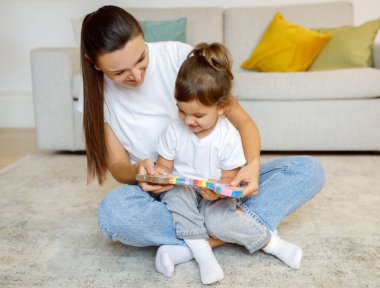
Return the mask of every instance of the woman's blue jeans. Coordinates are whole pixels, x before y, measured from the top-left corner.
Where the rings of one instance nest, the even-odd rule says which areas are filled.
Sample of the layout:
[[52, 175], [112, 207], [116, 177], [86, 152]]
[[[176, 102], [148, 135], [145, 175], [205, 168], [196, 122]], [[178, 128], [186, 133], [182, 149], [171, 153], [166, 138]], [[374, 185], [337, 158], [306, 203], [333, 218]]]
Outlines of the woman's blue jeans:
[[[321, 189], [324, 183], [324, 171], [318, 160], [309, 156], [293, 156], [270, 161], [261, 165], [259, 184], [259, 193], [252, 197], [247, 197], [240, 202], [239, 206], [246, 212], [269, 229], [274, 230], [286, 216], [293, 212], [317, 194]], [[165, 244], [183, 244], [183, 240], [176, 238], [176, 233], [171, 214], [163, 203], [158, 201], [159, 197], [155, 197], [141, 190], [140, 186], [128, 185], [119, 187], [106, 195], [99, 206], [99, 223], [100, 229], [106, 238], [121, 242], [128, 245], [141, 247], [146, 246], [159, 246]]]

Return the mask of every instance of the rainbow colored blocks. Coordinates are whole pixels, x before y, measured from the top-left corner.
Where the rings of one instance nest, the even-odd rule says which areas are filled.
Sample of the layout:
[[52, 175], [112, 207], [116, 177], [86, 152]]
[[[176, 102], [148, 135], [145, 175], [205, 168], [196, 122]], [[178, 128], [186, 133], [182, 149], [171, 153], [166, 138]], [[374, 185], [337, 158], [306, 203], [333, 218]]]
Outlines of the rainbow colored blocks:
[[148, 182], [156, 184], [165, 184], [182, 185], [206, 188], [212, 190], [216, 193], [222, 195], [235, 198], [241, 198], [243, 195], [243, 187], [232, 187], [227, 184], [223, 184], [215, 182], [197, 179], [175, 176], [167, 176], [159, 175], [155, 176], [138, 174], [137, 173], [136, 178], [137, 181], [141, 181]]

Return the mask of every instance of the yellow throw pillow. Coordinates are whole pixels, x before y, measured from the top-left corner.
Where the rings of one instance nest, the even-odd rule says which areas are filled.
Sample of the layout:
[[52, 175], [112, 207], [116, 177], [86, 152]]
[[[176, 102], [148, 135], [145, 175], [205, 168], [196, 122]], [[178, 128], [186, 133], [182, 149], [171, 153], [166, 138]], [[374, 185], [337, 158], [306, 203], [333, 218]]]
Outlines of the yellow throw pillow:
[[242, 69], [255, 70], [265, 72], [293, 72], [306, 71], [321, 50], [332, 37], [331, 33], [319, 33], [293, 24], [285, 20], [279, 12], [277, 12], [257, 47], [252, 53], [249, 58], [241, 64]]

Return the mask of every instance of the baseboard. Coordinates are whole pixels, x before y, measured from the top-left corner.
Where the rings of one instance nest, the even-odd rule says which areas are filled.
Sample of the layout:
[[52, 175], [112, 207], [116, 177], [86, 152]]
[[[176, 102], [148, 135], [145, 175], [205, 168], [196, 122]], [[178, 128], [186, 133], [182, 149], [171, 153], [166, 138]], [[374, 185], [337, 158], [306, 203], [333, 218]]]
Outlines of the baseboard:
[[4, 91], [0, 91], [0, 128], [26, 128], [35, 127], [34, 112], [32, 93], [31, 91], [14, 91], [10, 92]]

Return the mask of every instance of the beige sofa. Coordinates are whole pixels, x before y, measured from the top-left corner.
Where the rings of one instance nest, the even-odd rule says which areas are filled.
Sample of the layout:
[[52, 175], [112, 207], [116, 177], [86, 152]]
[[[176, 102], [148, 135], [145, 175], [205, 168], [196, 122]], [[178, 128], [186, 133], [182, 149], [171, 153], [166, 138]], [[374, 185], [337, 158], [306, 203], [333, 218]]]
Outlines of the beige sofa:
[[[374, 53], [375, 67], [328, 71], [288, 73], [261, 73], [241, 70], [239, 66], [256, 46], [276, 11], [280, 11], [287, 20], [302, 26], [312, 28], [353, 25], [353, 5], [347, 1], [325, 3], [282, 6], [225, 8], [216, 7], [200, 8], [127, 8], [138, 20], [165, 20], [176, 19], [182, 16], [187, 17], [187, 42], [193, 45], [202, 42], [223, 42], [231, 51], [234, 61], [234, 92], [244, 107], [257, 123], [262, 137], [262, 150], [283, 151], [380, 151], [380, 48], [379, 44], [374, 45]], [[38, 145], [40, 149], [66, 150], [75, 151], [84, 149], [81, 116], [75, 109], [75, 102], [82, 88], [79, 63], [79, 48], [42, 48], [33, 50], [31, 54], [34, 102]]]

